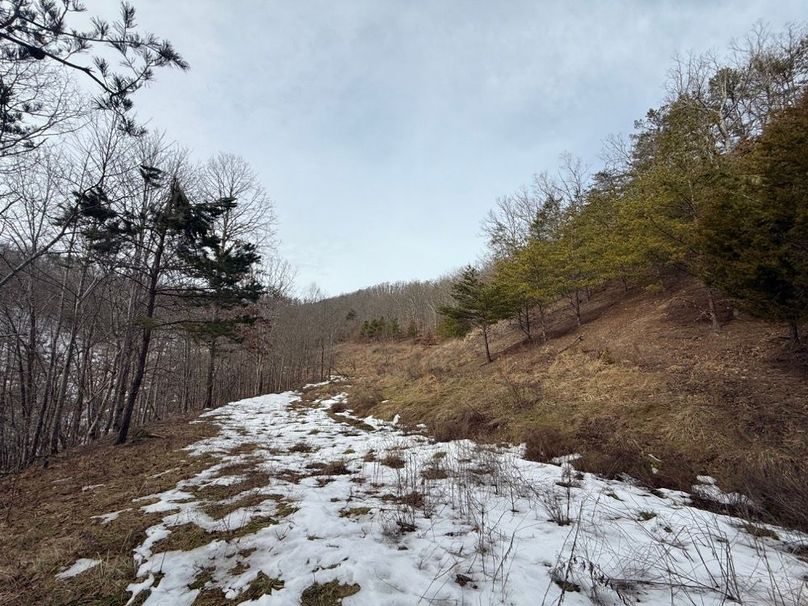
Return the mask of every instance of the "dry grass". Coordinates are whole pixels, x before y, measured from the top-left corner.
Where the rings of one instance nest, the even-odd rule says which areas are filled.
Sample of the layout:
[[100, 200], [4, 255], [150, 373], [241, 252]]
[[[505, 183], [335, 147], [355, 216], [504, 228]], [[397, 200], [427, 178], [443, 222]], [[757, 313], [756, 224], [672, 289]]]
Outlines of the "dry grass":
[[269, 577], [260, 571], [256, 577], [244, 591], [233, 599], [227, 599], [222, 589], [216, 587], [212, 587], [204, 589], [198, 594], [193, 604], [195, 606], [225, 606], [242, 603], [246, 601], [255, 600], [265, 595], [270, 595], [274, 591], [280, 590], [285, 586], [282, 580]]
[[310, 406], [320, 400], [334, 397], [343, 391], [343, 385], [338, 380], [321, 386], [307, 388], [302, 390], [300, 403], [299, 401], [298, 406]]
[[[136, 578], [131, 550], [144, 540], [146, 528], [158, 522], [164, 514], [145, 514], [137, 509], [146, 502], [132, 503], [132, 499], [173, 488], [179, 480], [191, 477], [213, 463], [210, 457], [191, 457], [180, 448], [215, 433], [214, 427], [205, 423], [191, 424], [175, 420], [148, 427], [151, 437], [119, 448], [106, 441], [51, 459], [47, 469], [31, 468], [22, 473], [0, 480], [0, 534], [3, 548], [0, 552], [0, 604], [125, 604], [129, 597], [124, 587]], [[69, 580], [59, 582], [53, 576], [82, 557], [102, 560], [102, 564]], [[116, 520], [104, 525], [90, 516], [126, 509]], [[94, 489], [82, 491], [82, 487], [100, 485]]]
[[268, 595], [283, 588], [285, 584], [282, 580], [269, 577], [262, 572], [259, 572], [256, 578], [252, 581], [247, 589], [237, 597], [237, 601], [242, 602], [244, 601], [255, 600], [264, 595]]
[[239, 538], [253, 534], [264, 528], [278, 524], [280, 519], [297, 511], [297, 507], [285, 501], [279, 501], [275, 514], [271, 516], [263, 514], [256, 515], [243, 525], [236, 528], [207, 531], [193, 523], [188, 523], [173, 527], [168, 537], [156, 543], [153, 548], [155, 552], [183, 551], [189, 551], [219, 540], [225, 541]]
[[383, 465], [396, 469], [401, 469], [405, 467], [406, 463], [402, 456], [397, 453], [390, 453], [378, 461]]
[[352, 473], [347, 466], [346, 460], [338, 459], [330, 462], [313, 462], [307, 465], [307, 469], [313, 470], [311, 475], [318, 476], [348, 475]]
[[355, 517], [360, 517], [367, 514], [371, 512], [371, 508], [367, 507], [355, 507], [353, 508], [344, 509], [340, 511], [340, 517], [348, 518]]
[[226, 503], [218, 502], [212, 502], [204, 507], [204, 511], [210, 515], [213, 519], [221, 519], [238, 509], [255, 507], [268, 500], [273, 499], [279, 500], [278, 495], [269, 495], [258, 493], [249, 493], [244, 496], [232, 500], [228, 499]]
[[315, 583], [303, 591], [301, 598], [301, 606], [340, 606], [344, 598], [354, 595], [360, 591], [360, 586], [357, 584], [348, 585], [339, 583], [335, 580], [324, 584]]
[[307, 443], [302, 441], [300, 441], [293, 445], [289, 450], [290, 453], [308, 453], [313, 451], [314, 447]]
[[714, 475], [723, 489], [753, 494], [775, 520], [808, 529], [808, 483], [797, 479], [808, 477], [808, 364], [784, 345], [785, 328], [742, 317], [713, 332], [700, 310], [705, 308], [703, 288], [684, 280], [673, 291], [654, 293], [636, 291], [627, 295], [619, 288], [598, 292], [585, 306], [585, 324], [579, 331], [564, 308], [552, 311], [549, 343], [524, 342], [522, 334], [503, 322], [492, 329], [492, 350], [498, 352], [492, 364], [485, 364], [478, 334], [433, 346], [411, 343], [341, 345], [337, 365], [354, 369], [347, 404], [359, 413], [390, 419], [397, 413], [408, 424], [426, 423], [431, 434], [442, 441], [459, 438], [527, 443], [527, 457], [543, 461], [576, 451], [584, 455], [575, 466], [607, 476], [628, 473], [649, 484], [689, 490], [697, 473]]
[[[271, 477], [267, 473], [255, 469], [253, 464], [240, 464], [232, 468], [240, 471], [235, 472], [239, 477], [238, 481], [231, 484], [207, 484], [190, 488], [191, 491], [200, 498], [210, 501], [219, 501], [233, 497], [241, 493], [251, 489], [263, 487], [269, 485], [271, 481]], [[224, 477], [231, 474], [222, 474], [217, 477]]]
[[353, 428], [368, 432], [372, 432], [376, 430], [374, 427], [355, 417], [338, 414], [332, 409], [328, 411], [328, 416], [334, 421], [351, 426]]
[[155, 552], [183, 551], [189, 551], [208, 544], [215, 539], [213, 533], [209, 533], [202, 528], [191, 522], [172, 527], [169, 535], [155, 544], [154, 549]]

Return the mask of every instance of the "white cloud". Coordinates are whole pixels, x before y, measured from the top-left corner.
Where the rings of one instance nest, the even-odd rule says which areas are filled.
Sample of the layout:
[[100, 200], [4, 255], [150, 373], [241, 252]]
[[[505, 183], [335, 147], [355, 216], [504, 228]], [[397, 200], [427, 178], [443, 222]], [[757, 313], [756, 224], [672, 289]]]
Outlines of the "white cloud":
[[192, 64], [190, 73], [158, 73], [154, 86], [138, 95], [138, 112], [202, 157], [220, 150], [239, 153], [255, 166], [278, 207], [283, 249], [300, 268], [300, 284], [316, 281], [330, 294], [385, 280], [430, 277], [474, 259], [480, 250], [479, 221], [496, 196], [520, 186], [535, 171], [555, 166], [558, 154], [566, 149], [595, 163], [603, 137], [630, 130], [633, 120], [662, 98], [665, 75], [676, 52], [725, 48], [732, 37], [742, 35], [760, 18], [777, 27], [804, 16], [804, 8], [798, 0], [766, 1], [662, 2], [471, 1], [411, 2], [389, 0], [236, 2], [140, 0], [136, 3], [141, 26], [171, 39]]

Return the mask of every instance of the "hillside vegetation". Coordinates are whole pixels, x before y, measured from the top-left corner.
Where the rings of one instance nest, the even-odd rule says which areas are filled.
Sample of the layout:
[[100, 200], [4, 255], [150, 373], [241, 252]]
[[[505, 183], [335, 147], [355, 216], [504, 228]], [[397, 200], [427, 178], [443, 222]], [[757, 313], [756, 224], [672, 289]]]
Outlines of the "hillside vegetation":
[[480, 333], [434, 345], [421, 342], [345, 343], [338, 348], [337, 369], [351, 380], [351, 401], [357, 412], [391, 418], [398, 414], [406, 423], [423, 423], [440, 439], [467, 437], [481, 440], [526, 442], [528, 457], [544, 461], [563, 454], [581, 453], [575, 467], [611, 476], [626, 473], [650, 485], [690, 490], [698, 474], [712, 474], [723, 489], [751, 494], [761, 509], [783, 522], [803, 526], [808, 522], [801, 504], [806, 502], [805, 465], [808, 455], [808, 365], [787, 346], [782, 327], [749, 318], [718, 302], [718, 311], [726, 325], [714, 331], [705, 313], [705, 289], [694, 281], [684, 279], [668, 291], [652, 293], [640, 289], [624, 294], [621, 287], [604, 288], [582, 306], [584, 325], [579, 329], [567, 309], [560, 306], [548, 314], [548, 343], [525, 342], [523, 333], [505, 321], [492, 328], [491, 347], [495, 360], [487, 365], [481, 352]]

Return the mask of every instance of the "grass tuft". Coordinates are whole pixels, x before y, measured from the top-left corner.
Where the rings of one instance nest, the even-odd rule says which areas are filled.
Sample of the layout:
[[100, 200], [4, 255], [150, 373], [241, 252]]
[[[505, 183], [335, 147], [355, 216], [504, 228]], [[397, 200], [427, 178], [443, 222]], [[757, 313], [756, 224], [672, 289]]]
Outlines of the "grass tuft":
[[335, 580], [323, 584], [315, 583], [304, 590], [301, 596], [301, 606], [340, 606], [344, 598], [354, 595], [360, 591], [360, 586], [356, 584], [349, 585], [340, 583]]

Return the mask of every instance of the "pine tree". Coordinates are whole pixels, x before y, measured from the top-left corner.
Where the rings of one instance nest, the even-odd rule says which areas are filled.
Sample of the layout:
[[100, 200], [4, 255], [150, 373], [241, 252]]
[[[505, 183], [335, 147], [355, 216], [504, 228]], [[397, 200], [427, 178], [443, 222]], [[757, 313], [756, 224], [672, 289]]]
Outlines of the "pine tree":
[[[144, 260], [145, 280], [145, 308], [138, 322], [141, 336], [133, 374], [123, 407], [117, 443], [126, 442], [134, 409], [144, 377], [153, 331], [162, 325], [156, 318], [158, 296], [168, 294], [189, 317], [171, 323], [189, 328], [211, 340], [232, 334], [236, 325], [243, 322], [245, 318], [238, 318], [201, 320], [190, 310], [211, 306], [226, 309], [257, 300], [262, 291], [261, 286], [250, 278], [252, 268], [259, 258], [252, 245], [240, 242], [224, 247], [212, 229], [216, 219], [233, 207], [234, 201], [226, 198], [204, 202], [194, 201], [187, 194], [177, 176], [171, 178], [164, 196], [137, 217], [130, 211], [117, 209], [100, 190], [79, 195], [78, 205], [80, 216], [77, 223], [100, 260], [132, 256], [133, 252]], [[140, 170], [145, 189], [162, 190], [165, 174], [155, 167], [142, 166]]]
[[465, 323], [481, 330], [485, 347], [486, 358], [488, 362], [492, 361], [489, 344], [489, 332], [490, 326], [503, 319], [510, 317], [514, 310], [512, 300], [499, 283], [482, 281], [478, 269], [468, 266], [462, 273], [460, 279], [451, 286], [451, 295], [454, 300], [454, 304], [440, 307], [440, 313], [444, 316], [461, 325]]
[[760, 138], [751, 145], [751, 150], [727, 161], [727, 167], [716, 180], [714, 192], [698, 229], [704, 253], [713, 259], [713, 272], [716, 283], [743, 307], [759, 317], [788, 323], [793, 343], [801, 343], [800, 324], [808, 319], [808, 153], [808, 94], [797, 106], [783, 111], [765, 128]]

